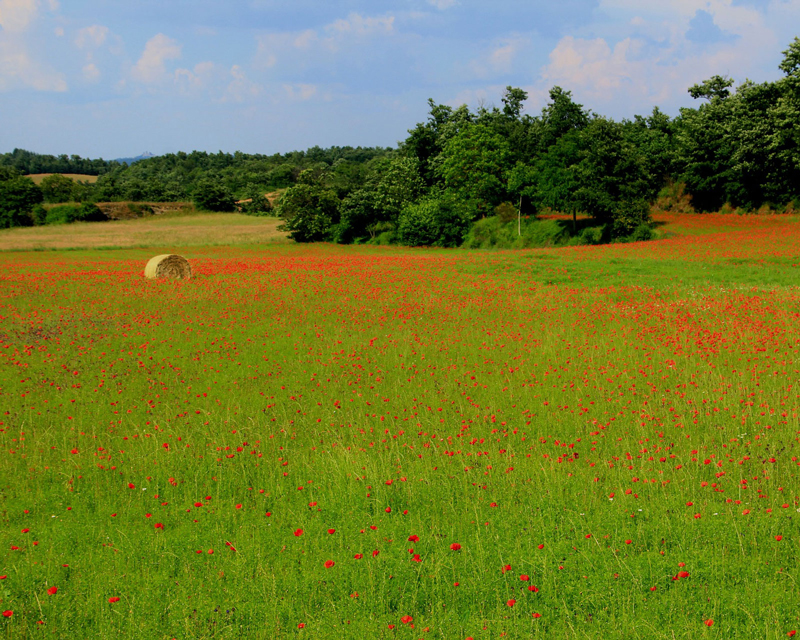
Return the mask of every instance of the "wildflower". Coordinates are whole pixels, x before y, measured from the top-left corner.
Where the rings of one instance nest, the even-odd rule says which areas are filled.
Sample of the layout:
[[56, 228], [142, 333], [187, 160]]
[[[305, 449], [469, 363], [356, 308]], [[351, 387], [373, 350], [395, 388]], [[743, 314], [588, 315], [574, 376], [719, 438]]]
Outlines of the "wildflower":
[[335, 562], [331, 560], [327, 560], [324, 564], [325, 568], [332, 568], [335, 564]]
[[57, 592], [59, 587], [53, 586], [47, 590], [48, 595], [55, 595]]

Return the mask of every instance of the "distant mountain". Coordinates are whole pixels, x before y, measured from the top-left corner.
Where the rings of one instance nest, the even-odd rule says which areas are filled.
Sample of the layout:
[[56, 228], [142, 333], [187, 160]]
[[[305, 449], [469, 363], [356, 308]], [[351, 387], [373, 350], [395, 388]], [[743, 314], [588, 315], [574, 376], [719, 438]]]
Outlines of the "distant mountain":
[[123, 158], [119, 158], [114, 161], [127, 164], [129, 165], [142, 160], [150, 158], [155, 157], [155, 155], [147, 151], [136, 157]]

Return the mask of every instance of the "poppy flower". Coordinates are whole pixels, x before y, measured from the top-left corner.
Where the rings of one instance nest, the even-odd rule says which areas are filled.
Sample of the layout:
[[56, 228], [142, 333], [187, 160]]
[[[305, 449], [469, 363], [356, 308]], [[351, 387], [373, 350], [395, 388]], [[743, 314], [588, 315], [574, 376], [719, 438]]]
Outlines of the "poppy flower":
[[539, 590], [537, 586], [531, 585], [529, 587], [528, 585], [528, 590], [535, 593], [539, 592]]
[[541, 614], [539, 613], [533, 613], [532, 616], [534, 618], [540, 618], [541, 616]]
[[782, 535], [776, 535], [775, 538], [776, 541], [781, 541], [782, 539]]
[[296, 537], [300, 537], [304, 533], [303, 529], [299, 528], [293, 532]]
[[457, 543], [453, 543], [450, 545], [450, 549], [454, 551], [458, 551], [462, 548], [461, 544]]
[[404, 624], [408, 624], [412, 622], [413, 621], [413, 617], [409, 615], [406, 615], [401, 618], [401, 622]]
[[114, 603], [119, 601], [120, 599], [121, 598], [114, 596], [116, 597], [110, 597], [108, 600], [109, 603]]
[[5, 617], [8, 618], [12, 617], [13, 613], [13, 611], [11, 610], [6, 610], [1, 614]]
[[529, 575], [525, 574], [521, 574], [523, 575], [520, 575], [520, 580], [523, 581], [529, 581], [530, 579]]
[[354, 555], [354, 559], [355, 559], [359, 560], [363, 558], [363, 554], [359, 553], [358, 553]]
[[414, 542], [418, 542], [419, 541], [419, 537], [416, 535], [412, 535], [408, 537], [408, 541]]
[[376, 549], [372, 553], [372, 557], [377, 557], [379, 555], [380, 551]]
[[335, 564], [336, 563], [332, 560], [326, 560], [324, 564], [325, 568], [332, 568]]
[[335, 529], [331, 528], [327, 530], [328, 534], [333, 534], [337, 531]]
[[47, 590], [48, 595], [55, 595], [57, 592], [59, 587], [53, 586]]
[[298, 629], [302, 629], [306, 626], [305, 623], [299, 623], [297, 626]]
[[704, 621], [704, 624], [709, 627], [713, 626], [714, 622], [712, 619], [708, 619]]
[[516, 600], [512, 599], [509, 599], [506, 603], [508, 607], [512, 607], [516, 604]]

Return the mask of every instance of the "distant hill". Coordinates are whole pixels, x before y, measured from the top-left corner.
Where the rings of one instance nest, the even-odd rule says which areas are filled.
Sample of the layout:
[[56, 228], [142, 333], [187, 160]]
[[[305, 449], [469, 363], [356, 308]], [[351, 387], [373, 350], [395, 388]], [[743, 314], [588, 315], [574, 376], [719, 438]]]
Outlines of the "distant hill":
[[116, 162], [128, 164], [128, 165], [133, 164], [138, 161], [150, 158], [156, 157], [155, 155], [149, 152], [145, 152], [138, 156], [126, 158], [121, 158], [115, 159]]

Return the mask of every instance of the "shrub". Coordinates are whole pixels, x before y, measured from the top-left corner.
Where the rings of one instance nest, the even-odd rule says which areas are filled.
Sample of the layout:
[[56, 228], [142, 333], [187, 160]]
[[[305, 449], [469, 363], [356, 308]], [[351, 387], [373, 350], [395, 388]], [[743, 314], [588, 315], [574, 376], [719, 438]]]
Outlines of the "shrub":
[[649, 223], [642, 223], [637, 227], [629, 237], [631, 242], [635, 242], [652, 240], [654, 237], [654, 231], [652, 227]]
[[511, 202], [504, 202], [494, 208], [495, 214], [501, 222], [505, 223], [507, 222], [516, 221], [518, 217], [518, 210]]
[[129, 211], [138, 217], [144, 217], [154, 215], [154, 209], [150, 205], [143, 203], [131, 202], [126, 204]]
[[613, 222], [612, 233], [614, 237], [622, 237], [630, 235], [634, 230], [643, 224], [649, 224], [651, 219], [649, 204], [644, 200], [633, 200], [627, 201], [623, 200], [616, 203], [613, 212]]
[[193, 194], [193, 201], [197, 208], [207, 211], [214, 212], [233, 212], [236, 208], [236, 202], [230, 190], [225, 186], [211, 180], [203, 180], [197, 185]]
[[32, 222], [30, 215], [34, 207], [42, 202], [43, 198], [42, 191], [30, 179], [19, 177], [10, 179], [0, 180], [0, 228], [5, 228], [17, 226], [29, 226]]
[[285, 221], [278, 229], [289, 231], [293, 239], [298, 242], [312, 242], [328, 239], [335, 230], [338, 223], [339, 213], [338, 206], [340, 202], [333, 192], [317, 185], [298, 184], [286, 190], [276, 208], [276, 214]]
[[79, 219], [79, 215], [80, 205], [66, 204], [64, 205], [60, 205], [50, 208], [47, 212], [45, 220], [45, 224], [50, 225], [69, 224]]
[[452, 247], [460, 246], [468, 234], [475, 208], [471, 203], [458, 200], [451, 196], [444, 194], [438, 197], [431, 197], [405, 207], [400, 214], [397, 227], [397, 238], [400, 243], [411, 246], [429, 246]]

